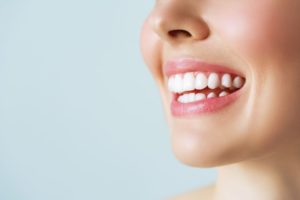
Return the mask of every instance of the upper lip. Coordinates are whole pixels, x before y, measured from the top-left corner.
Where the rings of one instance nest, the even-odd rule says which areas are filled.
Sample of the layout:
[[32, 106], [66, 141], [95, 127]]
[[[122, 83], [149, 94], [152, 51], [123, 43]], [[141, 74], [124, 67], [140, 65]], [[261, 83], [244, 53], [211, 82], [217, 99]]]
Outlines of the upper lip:
[[207, 72], [228, 73], [234, 74], [243, 77], [245, 76], [240, 72], [232, 68], [225, 66], [224, 66], [217, 64], [211, 64], [206, 62], [202, 60], [191, 58], [177, 58], [175, 59], [171, 59], [166, 61], [163, 67], [164, 73], [167, 77], [169, 77], [175, 74], [182, 74], [188, 72], [193, 72], [200, 71]]

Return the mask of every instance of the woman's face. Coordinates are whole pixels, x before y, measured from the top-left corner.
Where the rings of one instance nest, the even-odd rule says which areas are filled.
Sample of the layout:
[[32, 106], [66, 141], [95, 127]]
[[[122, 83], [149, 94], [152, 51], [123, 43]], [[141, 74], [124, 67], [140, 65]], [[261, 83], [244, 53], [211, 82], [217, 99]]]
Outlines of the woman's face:
[[[286, 148], [296, 147], [300, 141], [300, 89], [300, 24], [300, 1], [294, 0], [158, 0], [155, 6], [143, 26], [141, 36], [141, 48], [143, 56], [159, 88], [168, 122], [171, 130], [173, 150], [178, 159], [187, 164], [202, 167], [222, 165], [267, 155]], [[227, 91], [227, 95], [218, 97], [222, 91]], [[199, 92], [198, 101], [194, 98]], [[236, 76], [240, 76], [239, 80], [234, 80]], [[208, 96], [213, 91], [216, 97], [212, 95]]]

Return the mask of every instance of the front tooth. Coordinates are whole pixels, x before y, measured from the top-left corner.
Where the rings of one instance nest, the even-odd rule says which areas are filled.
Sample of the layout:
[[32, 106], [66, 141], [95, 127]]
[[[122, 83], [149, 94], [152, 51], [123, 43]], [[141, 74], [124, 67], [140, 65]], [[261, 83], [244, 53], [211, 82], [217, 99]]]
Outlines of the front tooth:
[[195, 80], [194, 75], [191, 71], [191, 73], [188, 73], [184, 74], [183, 81], [183, 90], [186, 91], [190, 91], [195, 89], [194, 86], [194, 82]]
[[214, 92], [210, 92], [207, 96], [207, 98], [213, 98], [218, 96], [214, 93]]
[[229, 93], [225, 91], [222, 91], [219, 95], [219, 97], [222, 97], [228, 95]]
[[174, 78], [174, 92], [181, 93], [183, 90], [183, 82], [182, 78], [180, 74], [176, 74]]
[[169, 91], [174, 92], [175, 92], [174, 89], [174, 76], [171, 76], [168, 81], [168, 87]]
[[227, 73], [222, 76], [222, 80], [221, 81], [223, 86], [229, 88], [232, 86], [232, 80], [230, 74]]
[[206, 95], [202, 93], [197, 93], [195, 96], [195, 101], [206, 99]]
[[240, 76], [236, 76], [233, 81], [233, 86], [236, 88], [241, 88], [244, 82], [242, 78]]
[[188, 102], [194, 102], [195, 100], [195, 93], [192, 93], [188, 94]]
[[220, 82], [219, 77], [217, 73], [212, 73], [209, 75], [208, 82], [208, 86], [210, 89], [214, 89], [218, 87], [220, 84]]
[[207, 88], [207, 80], [208, 82], [206, 75], [203, 73], [198, 73], [195, 80], [195, 88], [200, 90], [205, 88], [206, 86]]

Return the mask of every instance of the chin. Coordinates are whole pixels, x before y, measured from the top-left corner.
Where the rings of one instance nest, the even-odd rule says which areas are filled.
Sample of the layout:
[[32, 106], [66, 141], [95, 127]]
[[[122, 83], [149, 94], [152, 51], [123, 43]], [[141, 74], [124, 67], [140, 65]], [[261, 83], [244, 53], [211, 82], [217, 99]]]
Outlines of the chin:
[[203, 168], [208, 168], [215, 167], [227, 164], [229, 164], [228, 162], [224, 163], [224, 160], [221, 159], [220, 156], [216, 155], [213, 153], [205, 153], [207, 154], [201, 153], [204, 151], [202, 150], [189, 148], [189, 149], [177, 146], [179, 144], [173, 144], [173, 151], [178, 161], [179, 161], [185, 165], [192, 167]]
[[222, 161], [220, 153], [218, 153], [218, 149], [214, 147], [216, 145], [208, 145], [208, 142], [206, 142], [200, 139], [200, 141], [196, 134], [190, 133], [184, 132], [186, 133], [179, 133], [173, 132], [172, 135], [172, 148], [176, 158], [181, 162], [186, 165], [194, 167], [201, 167], [205, 168], [209, 167], [213, 167], [221, 165]]
[[235, 163], [250, 159], [251, 155], [255, 156], [256, 152], [246, 151], [250, 149], [246, 143], [239, 144], [237, 141], [227, 141], [220, 137], [217, 139], [209, 136], [213, 134], [205, 133], [200, 133], [196, 131], [186, 130], [181, 130], [173, 130], [171, 135], [172, 149], [175, 156], [179, 161], [186, 165], [193, 167], [204, 168], [208, 168], [221, 166]]

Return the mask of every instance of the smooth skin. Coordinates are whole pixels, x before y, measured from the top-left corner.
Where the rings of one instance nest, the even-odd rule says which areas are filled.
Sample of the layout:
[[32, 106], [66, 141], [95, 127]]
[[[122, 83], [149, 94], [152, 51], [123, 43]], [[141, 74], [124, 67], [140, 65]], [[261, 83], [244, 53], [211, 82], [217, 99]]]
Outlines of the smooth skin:
[[[185, 164], [198, 168], [215, 167], [218, 171], [218, 178], [214, 184], [170, 199], [194, 200], [192, 199], [237, 200], [300, 200], [300, 46], [300, 0], [158, 0], [143, 26], [141, 34], [141, 50], [145, 61], [160, 91], [167, 121], [170, 128], [173, 151], [178, 159]], [[170, 110], [171, 94], [167, 88], [167, 78], [163, 73], [163, 66], [167, 59], [180, 57], [197, 58], [209, 63], [222, 65], [230, 67], [244, 74], [246, 79], [244, 91], [236, 102], [219, 111], [205, 115], [190, 117], [173, 117]]]

